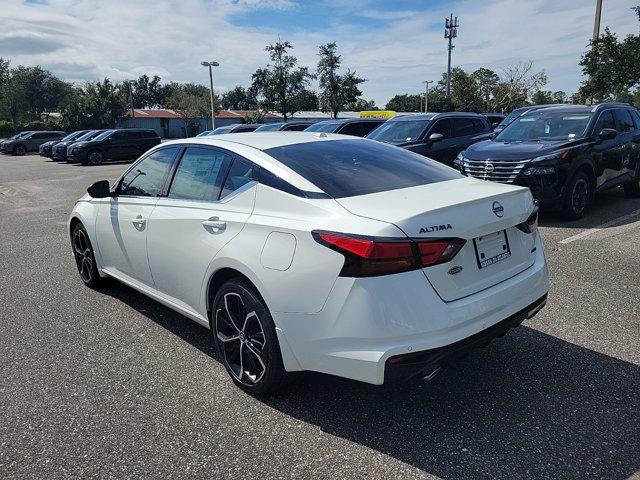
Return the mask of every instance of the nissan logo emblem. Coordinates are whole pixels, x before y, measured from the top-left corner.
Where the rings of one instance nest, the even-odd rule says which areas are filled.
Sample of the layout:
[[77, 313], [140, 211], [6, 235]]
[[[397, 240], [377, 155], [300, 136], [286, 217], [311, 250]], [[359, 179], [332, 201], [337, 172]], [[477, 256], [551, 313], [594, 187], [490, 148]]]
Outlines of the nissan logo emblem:
[[492, 210], [495, 215], [500, 218], [503, 217], [504, 213], [504, 208], [499, 202], [495, 201], [492, 206]]
[[494, 171], [494, 165], [490, 163], [487, 163], [484, 168], [485, 172], [489, 173]]

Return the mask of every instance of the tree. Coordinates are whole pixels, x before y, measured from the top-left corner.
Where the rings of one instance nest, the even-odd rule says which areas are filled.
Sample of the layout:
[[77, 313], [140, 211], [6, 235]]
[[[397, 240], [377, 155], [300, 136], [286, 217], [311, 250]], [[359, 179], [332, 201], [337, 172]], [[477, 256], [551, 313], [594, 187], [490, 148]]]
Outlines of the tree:
[[307, 67], [297, 67], [297, 57], [287, 54], [292, 47], [288, 41], [279, 41], [265, 48], [272, 63], [263, 68], [258, 69], [252, 76], [252, 89], [261, 101], [262, 106], [269, 110], [281, 112], [285, 122], [298, 108], [296, 98], [306, 87], [313, 76], [309, 72]]
[[239, 110], [253, 110], [258, 107], [255, 93], [250, 89], [246, 89], [241, 86], [238, 86], [224, 93], [221, 99], [221, 105], [224, 109]]
[[460, 67], [455, 67], [451, 73], [451, 97], [453, 109], [457, 111], [468, 111], [481, 112], [483, 109], [483, 99], [477, 83], [474, 77], [468, 74]]
[[[629, 35], [622, 41], [618, 40], [617, 36], [606, 26], [604, 33], [590, 42], [588, 51], [582, 56], [580, 63], [587, 78], [580, 87], [580, 92], [583, 97], [591, 98], [597, 101], [612, 100], [627, 92], [640, 83], [640, 35]], [[640, 8], [636, 7], [636, 12], [640, 18]]]
[[421, 109], [421, 95], [416, 95], [402, 94], [400, 95], [396, 95], [390, 99], [386, 106], [386, 110], [390, 110], [398, 112], [419, 112]]
[[344, 106], [345, 111], [367, 111], [380, 110], [375, 104], [374, 100], [367, 100], [360, 98], [355, 101], [349, 103]]
[[320, 101], [318, 95], [314, 92], [310, 90], [305, 88], [298, 93], [294, 99], [293, 102], [295, 106], [295, 111], [312, 111], [319, 110], [319, 103]]
[[126, 110], [126, 101], [117, 85], [114, 84], [107, 77], [101, 81], [95, 82], [88, 82], [81, 88], [73, 88], [61, 104], [61, 110], [66, 128], [73, 129], [91, 129], [114, 128], [116, 123]]
[[483, 98], [483, 110], [486, 112], [490, 111], [490, 101], [493, 89], [497, 86], [500, 79], [498, 75], [493, 70], [485, 68], [479, 68], [471, 74], [477, 84], [479, 91]]
[[317, 67], [317, 75], [319, 79], [320, 93], [320, 98], [323, 111], [331, 112], [333, 118], [337, 118], [339, 111], [343, 109], [345, 105], [351, 102], [355, 102], [362, 93], [357, 86], [367, 80], [357, 76], [355, 72], [349, 70], [341, 76], [338, 72], [341, 64], [341, 57], [337, 52], [337, 44], [334, 42], [319, 46], [319, 52], [320, 60]]
[[265, 116], [265, 112], [259, 109], [252, 111], [249, 113], [245, 113], [243, 116], [243, 122], [249, 124], [263, 123]]
[[153, 108], [166, 108], [166, 102], [171, 93], [171, 89], [169, 85], [162, 85], [160, 77], [156, 75], [151, 79], [145, 74], [136, 79], [128, 82], [123, 82], [120, 86], [122, 94], [126, 97], [128, 102], [130, 95], [133, 99], [133, 107], [146, 109]]
[[526, 62], [519, 62], [504, 68], [499, 82], [493, 90], [491, 110], [503, 112], [509, 112], [515, 109], [527, 105], [527, 99], [535, 92], [547, 84], [548, 79], [546, 73], [543, 71], [532, 73], [533, 65], [533, 61], [530, 60]]
[[197, 119], [210, 116], [210, 100], [208, 92], [202, 91], [198, 93], [188, 88], [177, 88], [167, 100], [167, 105], [174, 110], [184, 123], [185, 134], [190, 135], [198, 130], [195, 122]]
[[553, 93], [548, 90], [538, 90], [532, 95], [531, 102], [535, 105], [551, 104], [554, 103]]

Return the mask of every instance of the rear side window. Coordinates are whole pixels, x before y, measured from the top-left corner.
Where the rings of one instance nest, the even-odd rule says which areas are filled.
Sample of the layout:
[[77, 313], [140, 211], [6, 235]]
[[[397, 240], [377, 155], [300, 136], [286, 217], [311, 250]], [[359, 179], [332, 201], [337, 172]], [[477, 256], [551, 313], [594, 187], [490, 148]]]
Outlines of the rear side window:
[[634, 129], [634, 124], [630, 112], [627, 110], [618, 109], [614, 111], [615, 115], [618, 125], [618, 132], [625, 133]]
[[473, 119], [465, 118], [452, 118], [453, 128], [453, 137], [459, 137], [466, 136], [475, 134], [476, 132]]
[[276, 147], [264, 151], [308, 180], [330, 196], [336, 198], [362, 195], [462, 178], [458, 172], [412, 152], [376, 142], [358, 139], [301, 143]]
[[168, 147], [156, 151], [146, 157], [132, 168], [123, 178], [120, 187], [119, 194], [130, 196], [157, 196], [162, 194], [168, 173], [179, 147]]
[[616, 125], [614, 120], [613, 115], [611, 110], [607, 110], [602, 112], [599, 117], [594, 128], [594, 134], [598, 134], [604, 129], [616, 129]]
[[191, 200], [204, 200], [211, 201], [218, 200], [222, 183], [222, 179], [226, 172], [232, 158], [230, 154], [222, 151], [208, 148], [188, 147], [182, 157], [171, 184], [168, 196], [172, 198]]
[[223, 198], [247, 183], [257, 178], [257, 167], [252, 163], [241, 158], [235, 158], [225, 181], [220, 198]]

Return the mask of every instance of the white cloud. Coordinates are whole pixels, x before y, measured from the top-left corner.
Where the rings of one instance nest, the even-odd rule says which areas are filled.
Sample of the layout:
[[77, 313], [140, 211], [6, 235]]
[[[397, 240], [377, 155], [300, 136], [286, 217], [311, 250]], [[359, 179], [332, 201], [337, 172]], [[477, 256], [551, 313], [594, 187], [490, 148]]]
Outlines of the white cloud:
[[[446, 66], [446, 47], [441, 24], [451, 10], [458, 15], [461, 23], [452, 62], [470, 71], [482, 65], [497, 69], [519, 60], [534, 59], [536, 69], [544, 69], [550, 76], [549, 88], [574, 92], [581, 79], [579, 58], [590, 38], [593, 26], [594, 4], [583, 0], [490, 0], [484, 1], [458, 0], [441, 7], [427, 8], [419, 14], [400, 8], [394, 11], [376, 9], [374, 2], [362, 0], [328, 1], [332, 28], [292, 25], [282, 32], [265, 25], [237, 26], [232, 21], [244, 13], [262, 9], [262, 14], [279, 15], [284, 11], [301, 11], [306, 3], [292, 0], [183, 0], [179, 1], [51, 0], [44, 4], [30, 5], [18, 0], [4, 0], [0, 16], [3, 31], [0, 37], [0, 56], [11, 59], [13, 64], [42, 65], [69, 80], [79, 81], [107, 76], [117, 80], [136, 77], [143, 73], [160, 75], [163, 79], [207, 83], [206, 71], [199, 65], [201, 60], [215, 59], [222, 65], [215, 70], [215, 84], [222, 89], [249, 83], [252, 72], [267, 61], [264, 46], [280, 37], [291, 41], [300, 62], [314, 68], [317, 62], [317, 45], [329, 41], [337, 41], [346, 67], [354, 69], [368, 80], [363, 87], [364, 95], [382, 105], [395, 93], [420, 92], [423, 79], [439, 79]], [[630, 9], [638, 0], [604, 1], [602, 26], [610, 25], [621, 36], [638, 30], [637, 19]], [[370, 28], [367, 19], [386, 22], [384, 27]]]

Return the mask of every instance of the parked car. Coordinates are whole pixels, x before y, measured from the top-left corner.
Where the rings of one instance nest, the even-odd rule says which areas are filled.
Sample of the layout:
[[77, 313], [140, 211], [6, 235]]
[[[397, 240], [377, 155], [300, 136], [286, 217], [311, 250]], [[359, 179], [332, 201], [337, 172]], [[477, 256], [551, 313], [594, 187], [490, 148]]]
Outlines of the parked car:
[[606, 103], [592, 107], [568, 105], [542, 108], [527, 112], [516, 119], [493, 139], [472, 145], [459, 155], [456, 165], [464, 174], [478, 178], [529, 187], [535, 197], [540, 201], [543, 208], [562, 211], [567, 218], [576, 219], [584, 215], [596, 192], [623, 185], [627, 195], [640, 196], [640, 117], [638, 110], [627, 104]]
[[487, 118], [483, 115], [463, 112], [451, 112], [447, 113], [431, 113], [411, 115], [403, 115], [392, 118], [370, 133], [367, 138], [395, 145], [431, 158], [447, 165], [451, 165], [459, 152], [476, 142], [489, 138], [492, 130]]
[[67, 160], [71, 162], [79, 162], [85, 164], [98, 165], [109, 159], [132, 159], [139, 156], [150, 148], [161, 143], [161, 139], [155, 131], [151, 129], [111, 129], [100, 134], [91, 140], [73, 143], [67, 150]]
[[229, 133], [243, 133], [252, 132], [263, 124], [232, 124], [225, 126], [219, 127], [213, 130], [204, 131], [197, 135], [197, 137], [204, 137], [213, 135], [217, 135]]
[[416, 376], [430, 378], [461, 355], [500, 336], [538, 312], [545, 304], [548, 288], [548, 273], [537, 225], [537, 210], [529, 189], [466, 178], [454, 170], [412, 152], [369, 140], [345, 136], [284, 132], [278, 136], [252, 133], [170, 141], [149, 151], [111, 186], [106, 180], [93, 184], [74, 207], [67, 225], [78, 271], [84, 284], [95, 288], [105, 276], [114, 277], [212, 330], [220, 360], [238, 387], [255, 394], [266, 394], [280, 387], [292, 371], [311, 370], [376, 384]]
[[55, 144], [52, 148], [52, 159], [56, 161], [63, 161], [67, 160], [67, 151], [69, 147], [75, 143], [80, 142], [89, 141], [95, 138], [102, 133], [106, 131], [106, 129], [102, 129], [98, 130], [91, 130], [87, 131], [82, 135], [75, 139], [70, 141], [62, 141]]
[[377, 118], [351, 118], [347, 119], [340, 119], [328, 120], [317, 122], [308, 127], [303, 131], [310, 132], [336, 133], [360, 137], [364, 137], [374, 129], [386, 121], [385, 119]]
[[28, 135], [33, 132], [31, 131], [23, 131], [8, 138], [0, 140], [0, 151], [2, 151], [2, 146], [5, 142], [14, 140], [19, 139]]
[[550, 106], [563, 106], [566, 104], [545, 104], [543, 105], [533, 105], [519, 108], [515, 109], [511, 112], [504, 118], [500, 122], [494, 129], [495, 132], [499, 132], [512, 122], [513, 120], [530, 111], [533, 111], [542, 108], [546, 108]]
[[2, 152], [5, 153], [21, 156], [31, 151], [38, 151], [40, 145], [48, 141], [62, 138], [65, 136], [65, 132], [59, 131], [32, 131], [23, 136], [22, 136], [4, 141], [0, 147]]
[[314, 123], [309, 121], [290, 121], [286, 122], [276, 122], [264, 124], [259, 127], [255, 130], [256, 132], [275, 131], [302, 131]]
[[506, 117], [504, 114], [492, 112], [488, 112], [490, 113], [484, 113], [483, 115], [487, 118], [492, 129], [495, 129]]
[[75, 141], [89, 131], [87, 130], [80, 130], [72, 133], [63, 138], [50, 141], [43, 143], [39, 148], [39, 155], [49, 158], [53, 158], [53, 150], [54, 146], [60, 143], [70, 143], [73, 141]]

